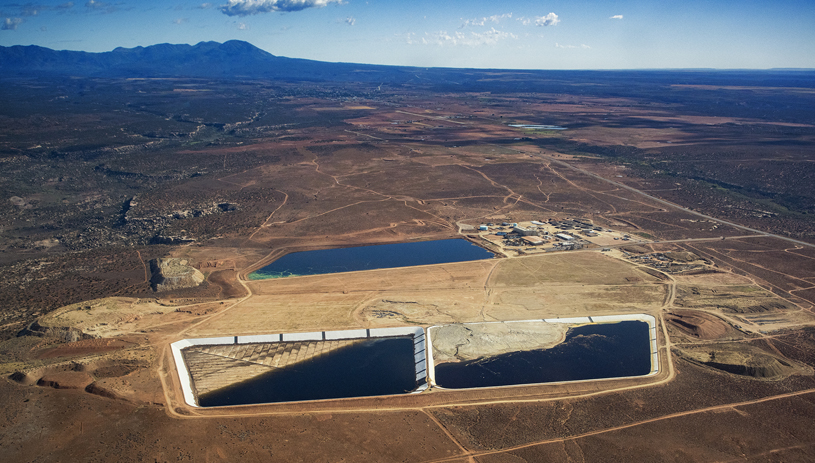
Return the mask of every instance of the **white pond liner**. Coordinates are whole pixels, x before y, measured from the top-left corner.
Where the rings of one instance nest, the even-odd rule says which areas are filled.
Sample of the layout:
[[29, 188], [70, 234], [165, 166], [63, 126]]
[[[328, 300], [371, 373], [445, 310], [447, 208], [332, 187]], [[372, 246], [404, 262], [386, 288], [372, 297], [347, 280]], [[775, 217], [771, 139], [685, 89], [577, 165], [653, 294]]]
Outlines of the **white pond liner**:
[[221, 345], [307, 341], [378, 338], [405, 336], [412, 336], [414, 343], [414, 358], [416, 381], [421, 384], [418, 388], [410, 393], [418, 393], [424, 391], [428, 386], [425, 380], [427, 376], [426, 345], [425, 330], [421, 327], [399, 327], [395, 328], [384, 328], [298, 333], [285, 333], [260, 335], [184, 339], [171, 344], [171, 348], [182, 389], [185, 403], [194, 407], [199, 407], [196, 401], [193, 386], [193, 381], [182, 354], [182, 350], [190, 346], [205, 345]]
[[[330, 340], [376, 338], [406, 336], [412, 336], [414, 341], [414, 357], [416, 380], [421, 385], [413, 393], [419, 393], [430, 387], [444, 389], [436, 384], [434, 378], [434, 365], [432, 351], [432, 330], [443, 325], [436, 325], [425, 330], [421, 327], [403, 327], [310, 332], [302, 333], [284, 333], [260, 335], [185, 339], [171, 344], [171, 348], [186, 404], [194, 407], [198, 407], [193, 390], [193, 382], [181, 351], [187, 347], [199, 345], [219, 345]], [[645, 314], [626, 314], [618, 315], [524, 320], [501, 322], [486, 322], [464, 323], [464, 325], [504, 323], [528, 323], [533, 322], [578, 325], [615, 323], [625, 321], [640, 321], [648, 323], [650, 332], [651, 364], [651, 371], [644, 376], [651, 376], [659, 373], [659, 364], [656, 320], [653, 316]], [[592, 379], [568, 382], [597, 381], [601, 379]], [[496, 387], [514, 387], [512, 386], [492, 386]], [[556, 383], [539, 383], [543, 384], [558, 384]]]

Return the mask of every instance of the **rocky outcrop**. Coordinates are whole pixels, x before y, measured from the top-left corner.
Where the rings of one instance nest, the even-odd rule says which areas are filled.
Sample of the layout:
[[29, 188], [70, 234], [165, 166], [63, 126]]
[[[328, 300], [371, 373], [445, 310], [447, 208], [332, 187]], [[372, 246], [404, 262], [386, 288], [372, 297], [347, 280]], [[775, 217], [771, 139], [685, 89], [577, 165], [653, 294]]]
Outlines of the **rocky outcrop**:
[[159, 292], [185, 288], [195, 287], [201, 284], [205, 278], [201, 272], [190, 265], [186, 259], [173, 258], [151, 259], [150, 264], [152, 273], [151, 284], [154, 291]]
[[38, 320], [31, 323], [17, 334], [17, 336], [31, 336], [56, 338], [60, 342], [73, 342], [85, 339], [91, 339], [95, 337], [84, 333], [80, 330], [72, 327], [64, 327], [60, 326], [54, 327], [41, 325]]

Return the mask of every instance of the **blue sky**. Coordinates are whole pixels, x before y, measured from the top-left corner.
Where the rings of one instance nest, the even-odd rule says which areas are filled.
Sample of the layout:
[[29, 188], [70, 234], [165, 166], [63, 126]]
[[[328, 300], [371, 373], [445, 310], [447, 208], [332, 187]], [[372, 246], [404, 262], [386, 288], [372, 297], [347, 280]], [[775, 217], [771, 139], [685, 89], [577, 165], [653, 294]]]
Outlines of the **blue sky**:
[[40, 45], [48, 48], [97, 52], [122, 47], [146, 46], [158, 43], [196, 43], [202, 41], [245, 40], [275, 55], [327, 61], [422, 66], [535, 69], [730, 68], [815, 67], [815, 1], [699, 1], [647, 0], [493, 1], [471, 0], [426, 1], [340, 0], [223, 0], [204, 3], [145, 0], [96, 0], [13, 2], [0, 0], [0, 45]]

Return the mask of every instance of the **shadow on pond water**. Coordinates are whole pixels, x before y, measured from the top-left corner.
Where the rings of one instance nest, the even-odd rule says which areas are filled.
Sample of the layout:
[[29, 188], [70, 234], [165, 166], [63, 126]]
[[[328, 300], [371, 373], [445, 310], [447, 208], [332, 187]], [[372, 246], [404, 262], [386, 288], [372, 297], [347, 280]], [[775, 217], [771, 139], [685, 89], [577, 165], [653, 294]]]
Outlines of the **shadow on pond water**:
[[409, 392], [417, 388], [414, 358], [414, 342], [411, 336], [368, 339], [286, 367], [231, 386], [214, 391], [199, 397], [199, 405], [205, 407], [297, 401], [397, 394]]

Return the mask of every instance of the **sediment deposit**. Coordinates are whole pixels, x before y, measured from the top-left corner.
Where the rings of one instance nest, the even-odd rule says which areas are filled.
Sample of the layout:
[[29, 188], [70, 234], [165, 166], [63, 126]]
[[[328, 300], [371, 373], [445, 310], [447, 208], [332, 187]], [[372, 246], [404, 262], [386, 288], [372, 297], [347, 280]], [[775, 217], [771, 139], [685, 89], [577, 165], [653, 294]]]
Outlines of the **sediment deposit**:
[[568, 326], [564, 324], [553, 324], [541, 322], [518, 322], [514, 323], [458, 324], [431, 328], [430, 333], [433, 349], [433, 358], [435, 363], [462, 361], [522, 350], [532, 350], [549, 348], [564, 341]]

